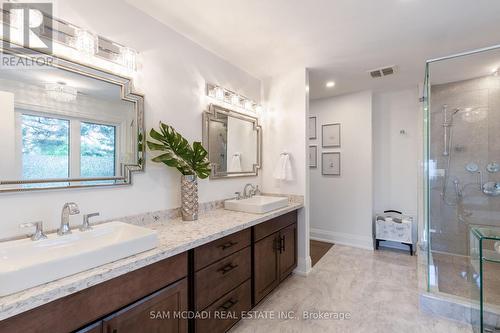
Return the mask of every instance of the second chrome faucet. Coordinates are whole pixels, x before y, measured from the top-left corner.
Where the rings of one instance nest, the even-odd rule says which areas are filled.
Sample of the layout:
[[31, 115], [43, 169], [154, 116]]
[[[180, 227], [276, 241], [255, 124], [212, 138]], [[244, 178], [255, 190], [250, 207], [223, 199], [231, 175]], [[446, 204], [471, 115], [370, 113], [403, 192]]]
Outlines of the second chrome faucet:
[[[61, 224], [58, 230], [57, 235], [64, 235], [71, 234], [71, 230], [69, 222], [69, 217], [72, 215], [80, 214], [80, 210], [77, 204], [73, 202], [68, 203], [64, 204], [61, 215]], [[79, 229], [81, 231], [87, 231], [92, 229], [89, 220], [90, 218], [101, 215], [98, 213], [93, 213], [89, 214], [85, 214], [83, 217], [83, 222]]]
[[71, 234], [71, 231], [69, 223], [69, 216], [79, 214], [80, 212], [79, 208], [77, 204], [73, 202], [69, 202], [64, 204], [61, 214], [61, 223], [57, 233], [58, 235], [62, 235]]

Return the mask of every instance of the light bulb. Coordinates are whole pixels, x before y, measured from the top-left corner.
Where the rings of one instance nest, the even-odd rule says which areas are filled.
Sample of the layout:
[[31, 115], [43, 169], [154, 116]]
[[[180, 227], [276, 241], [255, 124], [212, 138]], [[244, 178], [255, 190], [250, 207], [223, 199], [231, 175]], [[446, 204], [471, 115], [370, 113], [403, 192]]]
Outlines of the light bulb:
[[219, 87], [217, 87], [213, 90], [215, 90], [215, 98], [220, 99], [218, 100], [223, 100], [224, 98], [224, 92], [223, 88]]
[[248, 110], [252, 110], [253, 105], [252, 101], [248, 100], [246, 100], [244, 104], [244, 108]]
[[98, 39], [96, 35], [87, 30], [81, 29], [75, 29], [75, 32], [73, 42], [73, 46], [78, 50], [88, 56], [92, 56], [96, 54], [98, 49]]
[[235, 105], [236, 106], [240, 106], [240, 99], [239, 95], [235, 94], [234, 93], [231, 97], [231, 104]]
[[120, 49], [120, 53], [118, 59], [120, 63], [121, 64], [128, 69], [134, 72], [137, 68], [137, 51], [131, 48], [127, 47], [121, 47]]

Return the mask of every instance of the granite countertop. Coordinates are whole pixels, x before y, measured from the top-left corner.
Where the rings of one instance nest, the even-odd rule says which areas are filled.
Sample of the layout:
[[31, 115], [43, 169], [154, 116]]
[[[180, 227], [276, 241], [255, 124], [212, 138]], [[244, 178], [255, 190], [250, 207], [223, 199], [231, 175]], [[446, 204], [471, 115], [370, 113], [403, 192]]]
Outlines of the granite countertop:
[[0, 297], [0, 320], [2, 320], [71, 294], [164, 259], [186, 251], [220, 238], [255, 225], [291, 211], [301, 208], [303, 204], [290, 202], [287, 207], [264, 214], [254, 214], [218, 209], [203, 213], [197, 221], [189, 222], [183, 221], [179, 218], [171, 219], [164, 219], [144, 226], [158, 231], [159, 245], [154, 249], [82, 272], [54, 281], [19, 292], [6, 296]]

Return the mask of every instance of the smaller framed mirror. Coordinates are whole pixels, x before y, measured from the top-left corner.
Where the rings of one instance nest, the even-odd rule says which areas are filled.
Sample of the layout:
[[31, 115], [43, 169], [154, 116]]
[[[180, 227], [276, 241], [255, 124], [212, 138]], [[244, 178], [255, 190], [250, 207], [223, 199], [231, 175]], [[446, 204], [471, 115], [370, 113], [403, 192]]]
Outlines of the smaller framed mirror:
[[262, 167], [261, 161], [262, 149], [262, 131], [261, 127], [258, 123], [258, 118], [248, 115], [216, 105], [211, 104], [208, 111], [203, 114], [203, 145], [207, 150], [212, 169], [210, 178], [242, 177], [243, 176], [258, 176], [258, 170]]

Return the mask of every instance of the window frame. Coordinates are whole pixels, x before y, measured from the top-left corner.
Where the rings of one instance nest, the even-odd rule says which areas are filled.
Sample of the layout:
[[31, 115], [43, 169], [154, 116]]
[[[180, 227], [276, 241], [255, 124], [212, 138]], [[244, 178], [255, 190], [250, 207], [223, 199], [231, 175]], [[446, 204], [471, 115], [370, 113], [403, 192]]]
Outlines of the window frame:
[[125, 122], [120, 123], [102, 119], [68, 116], [64, 114], [43, 112], [31, 110], [24, 107], [15, 107], [16, 147], [16, 169], [21, 180], [23, 173], [22, 150], [23, 146], [22, 129], [22, 115], [26, 115], [64, 120], [69, 122], [69, 143], [68, 152], [69, 180], [80, 178], [93, 178], [91, 177], [81, 177], [81, 122], [98, 125], [112, 126], [115, 127], [115, 140], [114, 163], [114, 178], [121, 173], [119, 157], [121, 152], [122, 131], [121, 129]]

